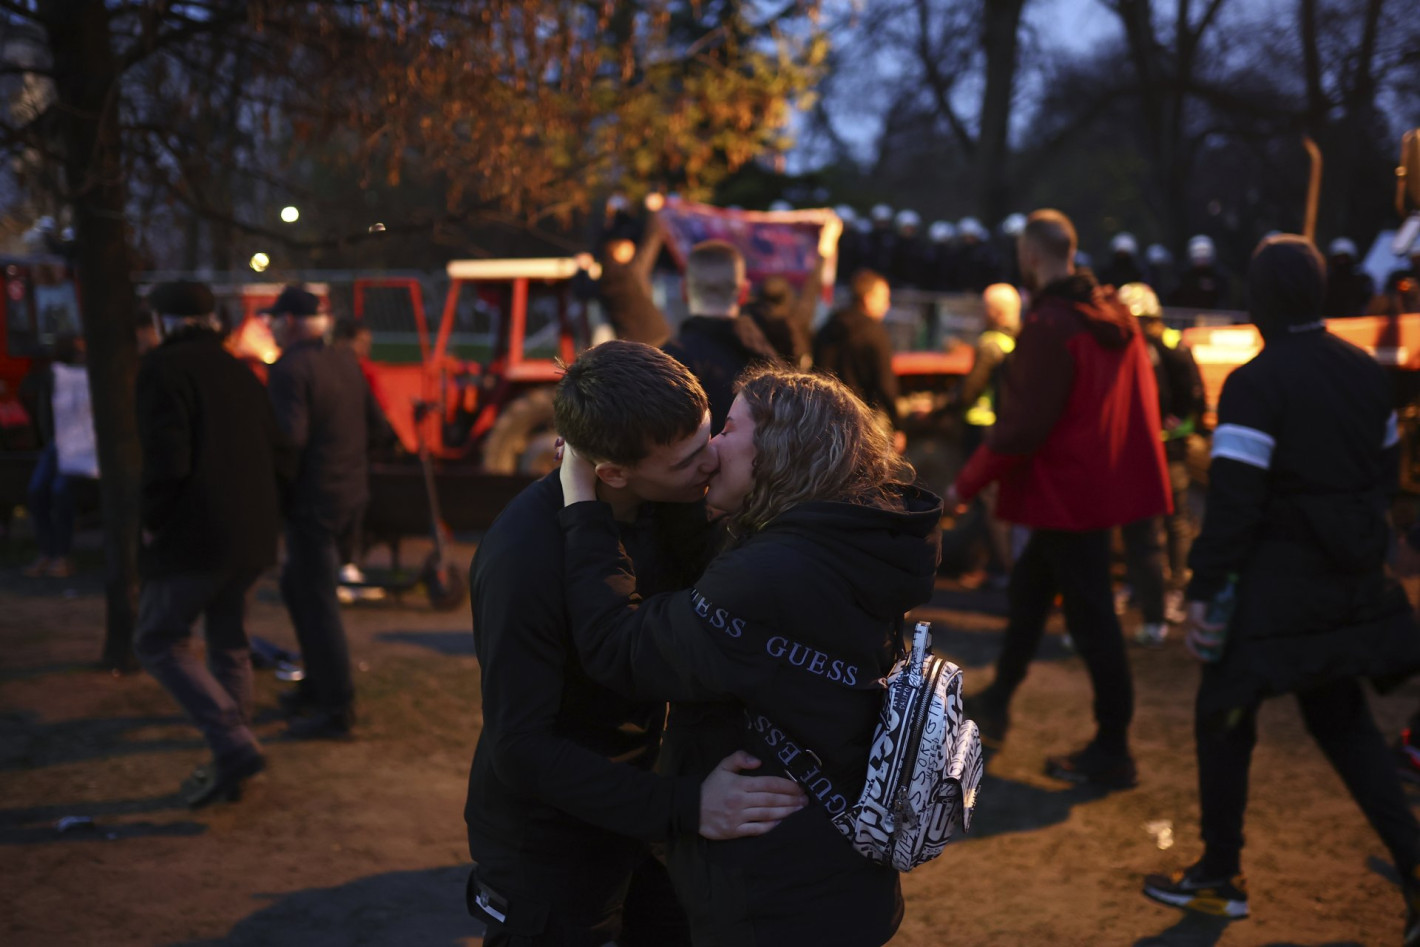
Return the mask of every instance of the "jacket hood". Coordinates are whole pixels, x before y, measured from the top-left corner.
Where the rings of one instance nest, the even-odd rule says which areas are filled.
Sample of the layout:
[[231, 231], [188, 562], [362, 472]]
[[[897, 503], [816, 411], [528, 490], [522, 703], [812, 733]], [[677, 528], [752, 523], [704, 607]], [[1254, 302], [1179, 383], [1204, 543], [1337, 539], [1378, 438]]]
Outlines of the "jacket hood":
[[1038, 295], [1040, 306], [1055, 300], [1065, 303], [1080, 316], [1086, 331], [1103, 347], [1109, 349], [1124, 349], [1138, 332], [1137, 324], [1126, 306], [1119, 301], [1114, 287], [1101, 287], [1089, 276], [1078, 273], [1049, 284], [1042, 289]]
[[854, 596], [867, 613], [886, 619], [900, 617], [903, 612], [927, 601], [932, 595], [940, 553], [941, 498], [912, 484], [896, 488], [885, 505], [869, 505], [838, 501], [807, 502], [785, 512], [766, 528], [765, 533], [786, 532], [802, 536], [833, 561], [839, 576], [853, 587]]
[[1255, 252], [1248, 273], [1249, 314], [1265, 339], [1321, 327], [1326, 271], [1321, 254], [1309, 240], [1298, 235], [1280, 234], [1263, 240]]

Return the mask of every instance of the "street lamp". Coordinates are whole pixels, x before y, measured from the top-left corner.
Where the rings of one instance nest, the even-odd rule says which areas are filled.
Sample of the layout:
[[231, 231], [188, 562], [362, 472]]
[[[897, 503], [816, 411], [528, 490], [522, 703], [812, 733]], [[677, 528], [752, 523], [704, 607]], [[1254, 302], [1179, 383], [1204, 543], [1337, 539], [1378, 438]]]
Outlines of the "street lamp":
[[282, 208], [280, 215], [282, 221], [289, 224], [296, 222], [300, 218], [300, 213], [298, 208], [292, 205], [289, 205]]
[[270, 258], [265, 252], [258, 252], [253, 254], [249, 261], [249, 265], [252, 270], [258, 273], [264, 272], [270, 266]]

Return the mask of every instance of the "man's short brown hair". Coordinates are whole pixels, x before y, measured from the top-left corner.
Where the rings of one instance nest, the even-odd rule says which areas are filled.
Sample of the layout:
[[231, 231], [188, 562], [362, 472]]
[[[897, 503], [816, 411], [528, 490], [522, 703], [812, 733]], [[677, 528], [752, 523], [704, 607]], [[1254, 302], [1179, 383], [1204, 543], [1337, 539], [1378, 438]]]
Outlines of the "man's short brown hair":
[[888, 283], [884, 276], [871, 269], [864, 268], [856, 271], [853, 276], [850, 284], [850, 288], [853, 300], [859, 303], [863, 302], [876, 286]]
[[1030, 214], [1021, 236], [1022, 240], [1028, 241], [1047, 257], [1057, 261], [1071, 262], [1074, 258], [1077, 246], [1077, 235], [1072, 223], [1064, 213], [1053, 209], [1039, 209]]
[[708, 240], [694, 245], [687, 258], [685, 277], [687, 303], [690, 315], [726, 312], [739, 304], [741, 287], [745, 280], [746, 269], [743, 257], [737, 248], [724, 240]]
[[676, 359], [656, 348], [637, 342], [614, 339], [588, 350], [567, 368], [554, 393], [554, 414], [557, 431], [574, 449], [591, 460], [633, 465], [645, 457], [654, 446], [667, 445], [693, 435], [704, 421], [708, 408], [707, 397], [695, 376]]

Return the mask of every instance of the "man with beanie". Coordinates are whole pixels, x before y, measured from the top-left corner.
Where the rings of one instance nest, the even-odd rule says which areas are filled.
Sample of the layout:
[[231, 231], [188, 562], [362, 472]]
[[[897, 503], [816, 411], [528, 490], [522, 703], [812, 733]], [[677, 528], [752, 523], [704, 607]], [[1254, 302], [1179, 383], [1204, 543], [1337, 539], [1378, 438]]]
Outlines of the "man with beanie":
[[980, 726], [983, 742], [1000, 743], [1007, 731], [1009, 702], [1026, 675], [1057, 594], [1063, 599], [1066, 625], [1092, 679], [1097, 735], [1083, 750], [1047, 760], [1046, 773], [1063, 780], [1112, 788], [1133, 787], [1137, 777], [1127, 738], [1134, 707], [1130, 671], [1112, 595], [1110, 533], [1112, 527], [1161, 514], [1170, 507], [1154, 378], [1143, 337], [1131, 315], [1113, 294], [1073, 271], [1077, 237], [1069, 218], [1056, 210], [1038, 210], [1030, 216], [1018, 242], [1022, 275], [1033, 296], [1005, 374], [1001, 407], [994, 426], [964, 467], [947, 499], [967, 501], [992, 482], [999, 482], [998, 516], [1031, 529], [1031, 536], [1012, 569], [1008, 587], [1009, 619], [994, 682], [969, 702], [969, 713]]
[[1195, 709], [1203, 857], [1187, 869], [1147, 877], [1143, 893], [1164, 903], [1234, 918], [1248, 915], [1248, 896], [1240, 864], [1249, 770], [1259, 704], [1268, 697], [1295, 693], [1307, 728], [1388, 848], [1400, 875], [1408, 909], [1404, 944], [1420, 945], [1420, 831], [1357, 678], [1395, 679], [1420, 669], [1420, 647], [1404, 592], [1383, 571], [1389, 540], [1387, 513], [1397, 482], [1399, 437], [1389, 384], [1383, 370], [1367, 353], [1328, 332], [1322, 320], [1325, 268], [1320, 252], [1303, 236], [1279, 235], [1264, 240], [1253, 257], [1248, 276], [1250, 313], [1265, 342], [1260, 354], [1230, 374], [1220, 395], [1205, 518], [1190, 557], [1188, 648], [1204, 663]]
[[[251, 727], [253, 684], [249, 645], [244, 622], [250, 590], [260, 573], [275, 562], [278, 527], [278, 469], [289, 467], [269, 401], [256, 376], [225, 350], [211, 290], [202, 283], [174, 282], [157, 285], [148, 302], [162, 323], [164, 340], [144, 357], [137, 380], [137, 414], [143, 461], [140, 504], [144, 533], [138, 561], [143, 578], [135, 640], [137, 657], [202, 731], [214, 755], [211, 765], [199, 766], [179, 792], [192, 808], [239, 797], [243, 781], [265, 768], [265, 758]], [[206, 666], [192, 653], [192, 626], [199, 617], [205, 618]]]
[[268, 390], [280, 428], [299, 455], [298, 473], [286, 502], [286, 561], [281, 576], [281, 590], [301, 648], [306, 674], [297, 689], [281, 696], [283, 708], [291, 718], [290, 735], [297, 738], [341, 738], [349, 736], [354, 720], [354, 694], [349, 655], [337, 595], [340, 560], [338, 544], [368, 500], [368, 432], [386, 423], [351, 350], [327, 343], [332, 321], [314, 294], [293, 285], [282, 292], [269, 312], [274, 336], [284, 352], [269, 371]]

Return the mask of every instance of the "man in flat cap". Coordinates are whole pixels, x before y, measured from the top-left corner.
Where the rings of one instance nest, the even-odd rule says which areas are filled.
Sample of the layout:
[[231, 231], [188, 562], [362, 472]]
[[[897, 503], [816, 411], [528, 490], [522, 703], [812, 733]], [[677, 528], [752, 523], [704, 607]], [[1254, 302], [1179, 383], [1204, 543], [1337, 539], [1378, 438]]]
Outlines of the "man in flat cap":
[[355, 518], [368, 501], [368, 454], [371, 431], [382, 432], [387, 424], [363, 376], [353, 351], [327, 343], [332, 321], [315, 295], [295, 285], [284, 290], [270, 310], [272, 332], [284, 352], [268, 373], [268, 390], [281, 430], [299, 454], [298, 472], [286, 505], [286, 558], [280, 585], [304, 658], [306, 675], [297, 689], [281, 696], [283, 708], [292, 719], [289, 735], [299, 738], [344, 738], [350, 735], [354, 720], [354, 694], [348, 647], [337, 596], [340, 561], [337, 539], [352, 528]]
[[[138, 562], [143, 581], [134, 647], [142, 664], [172, 695], [201, 730], [214, 755], [211, 764], [199, 766], [180, 791], [191, 808], [239, 797], [243, 781], [265, 768], [265, 758], [250, 725], [254, 685], [244, 618], [250, 590], [259, 574], [275, 562], [279, 523], [278, 478], [291, 472], [269, 401], [254, 374], [225, 350], [212, 294], [206, 284], [174, 281], [154, 287], [148, 301], [161, 322], [164, 340], [143, 357], [137, 381], [138, 423], [142, 453], [141, 510], [144, 534]], [[199, 617], [205, 618], [206, 667], [192, 651], [192, 626]]]

